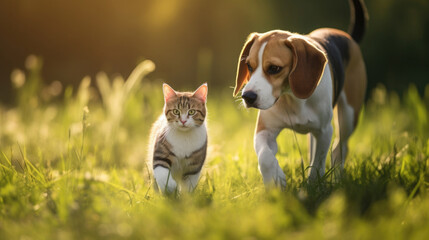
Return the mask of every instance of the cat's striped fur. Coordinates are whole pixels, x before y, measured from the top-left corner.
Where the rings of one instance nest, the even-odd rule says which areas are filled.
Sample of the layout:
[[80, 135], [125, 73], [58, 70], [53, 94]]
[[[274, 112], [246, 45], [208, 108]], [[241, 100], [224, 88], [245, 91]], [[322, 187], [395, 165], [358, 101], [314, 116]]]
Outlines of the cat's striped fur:
[[194, 93], [186, 92], [176, 92], [168, 85], [164, 83], [163, 88], [165, 104], [164, 105], [164, 112], [153, 125], [151, 132], [149, 158], [152, 164], [153, 173], [157, 188], [163, 192], [171, 193], [184, 187], [187, 191], [192, 191], [196, 187], [206, 156], [207, 149], [206, 110], [207, 84], [203, 84]]

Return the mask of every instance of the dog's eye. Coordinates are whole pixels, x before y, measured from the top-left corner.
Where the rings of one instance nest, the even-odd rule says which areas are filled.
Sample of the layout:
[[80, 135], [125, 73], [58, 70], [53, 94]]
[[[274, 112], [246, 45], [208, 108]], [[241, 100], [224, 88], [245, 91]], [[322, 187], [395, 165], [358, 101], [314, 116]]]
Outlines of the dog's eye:
[[279, 66], [274, 65], [270, 65], [267, 70], [267, 73], [271, 75], [273, 75], [279, 73], [283, 68]]
[[255, 71], [254, 70], [250, 64], [251, 63], [247, 63], [248, 70], [251, 72]]

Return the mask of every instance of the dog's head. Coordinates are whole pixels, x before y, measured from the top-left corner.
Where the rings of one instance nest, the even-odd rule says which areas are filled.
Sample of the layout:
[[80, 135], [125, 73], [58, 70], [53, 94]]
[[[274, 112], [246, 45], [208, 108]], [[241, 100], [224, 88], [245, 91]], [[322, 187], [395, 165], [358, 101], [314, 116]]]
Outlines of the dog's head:
[[243, 87], [242, 96], [246, 107], [254, 107], [260, 109], [268, 109], [273, 105], [285, 90], [290, 89], [295, 96], [302, 99], [308, 98], [313, 93], [319, 82], [323, 73], [327, 61], [325, 54], [307, 39], [301, 35], [280, 31], [273, 31], [262, 34], [252, 33], [244, 45], [241, 52], [238, 63], [236, 81], [234, 92], [235, 97]]

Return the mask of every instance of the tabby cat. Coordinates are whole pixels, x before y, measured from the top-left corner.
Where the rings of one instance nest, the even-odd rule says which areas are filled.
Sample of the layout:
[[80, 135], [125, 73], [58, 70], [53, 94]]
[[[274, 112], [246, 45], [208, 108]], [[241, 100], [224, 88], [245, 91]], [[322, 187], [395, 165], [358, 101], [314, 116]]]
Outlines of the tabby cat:
[[152, 163], [153, 175], [156, 182], [156, 189], [161, 190], [162, 193], [171, 193], [184, 189], [190, 192], [194, 190], [198, 182], [201, 170], [205, 161], [207, 148], [206, 109], [206, 103], [208, 88], [206, 83], [198, 88], [195, 92], [178, 92], [173, 89], [167, 84], [163, 84], [164, 102], [164, 111], [154, 124], [151, 131], [149, 151], [149, 159]]

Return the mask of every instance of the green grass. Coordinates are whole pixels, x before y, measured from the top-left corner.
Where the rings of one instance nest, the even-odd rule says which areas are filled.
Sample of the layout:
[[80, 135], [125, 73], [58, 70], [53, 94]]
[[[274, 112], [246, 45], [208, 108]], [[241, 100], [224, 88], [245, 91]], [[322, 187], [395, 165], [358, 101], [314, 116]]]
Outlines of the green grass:
[[153, 192], [145, 161], [148, 132], [152, 123], [161, 112], [163, 101], [160, 81], [148, 81], [144, 76], [153, 69], [149, 62], [139, 65], [126, 81], [119, 77], [111, 79], [101, 72], [95, 79], [84, 78], [78, 88], [65, 87], [62, 95], [58, 95], [59, 84], [44, 85], [40, 78], [40, 62], [34, 59], [25, 71], [15, 71], [12, 79], [16, 86], [16, 102], [11, 106], [0, 105], [0, 239], [213, 239], [301, 239], [314, 238], [337, 239], [423, 239], [429, 237], [429, 198], [428, 194], [429, 166], [429, 86], [423, 99], [412, 85], [401, 98], [394, 93], [387, 93], [381, 86], [374, 91], [361, 116], [361, 122], [350, 142], [350, 151], [343, 174], [337, 183], [329, 173], [316, 185], [307, 185], [300, 160], [308, 167], [307, 136], [297, 135], [297, 143], [291, 131], [285, 130], [278, 138], [279, 148], [278, 159], [286, 174], [288, 185], [285, 192], [266, 191], [263, 185], [252, 143], [257, 110], [247, 110], [231, 97], [232, 89], [227, 88], [222, 92], [209, 91], [208, 101], [209, 151], [207, 162], [195, 194], [183, 194], [177, 198], [165, 198]]

